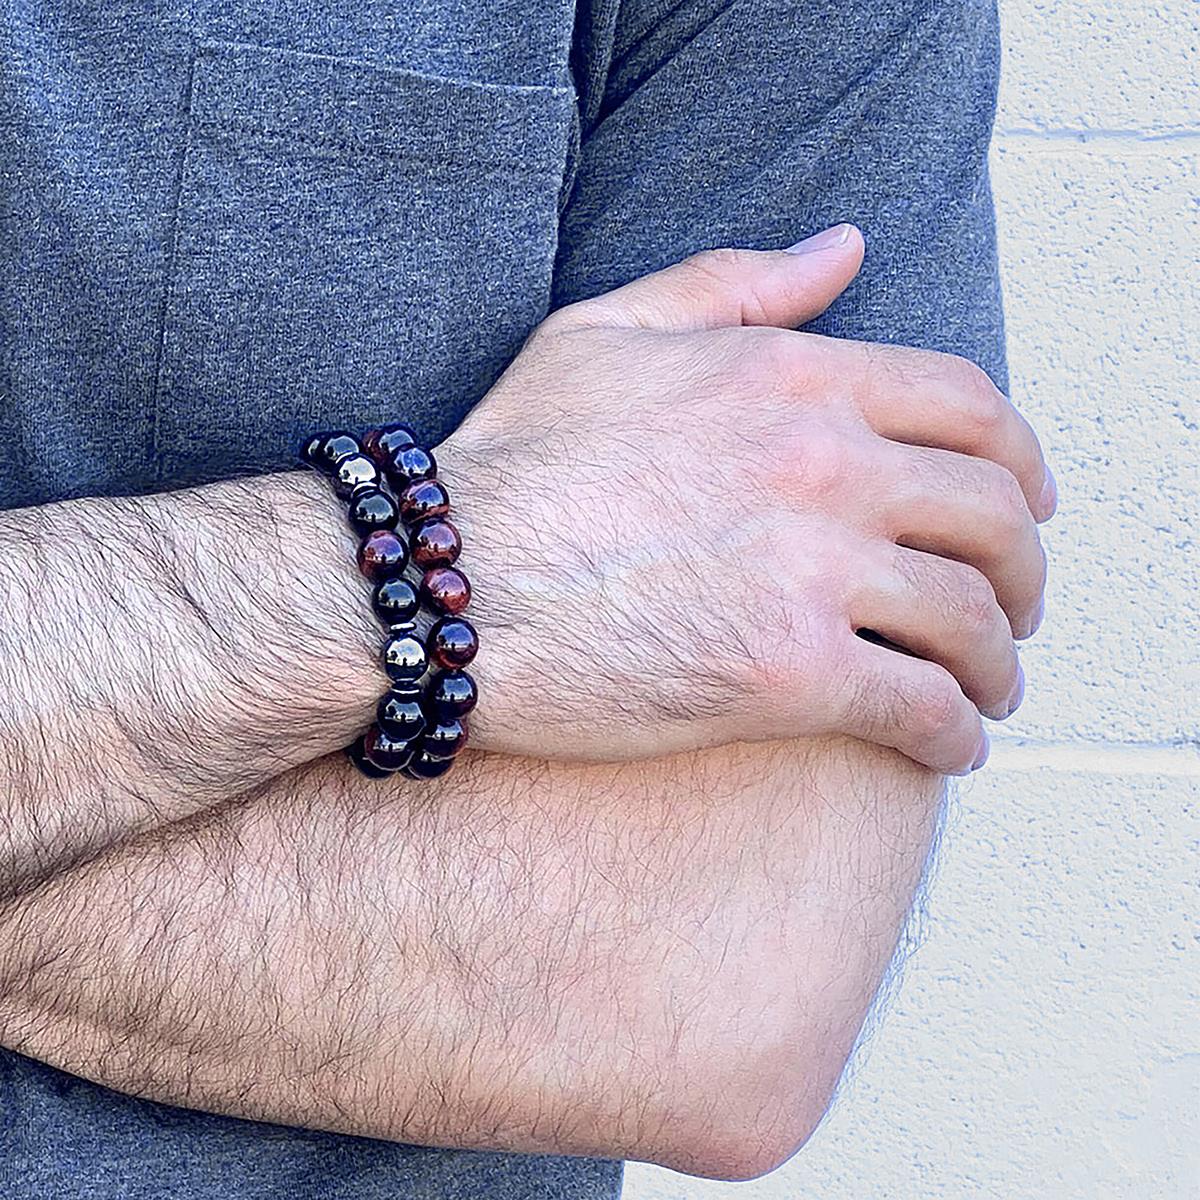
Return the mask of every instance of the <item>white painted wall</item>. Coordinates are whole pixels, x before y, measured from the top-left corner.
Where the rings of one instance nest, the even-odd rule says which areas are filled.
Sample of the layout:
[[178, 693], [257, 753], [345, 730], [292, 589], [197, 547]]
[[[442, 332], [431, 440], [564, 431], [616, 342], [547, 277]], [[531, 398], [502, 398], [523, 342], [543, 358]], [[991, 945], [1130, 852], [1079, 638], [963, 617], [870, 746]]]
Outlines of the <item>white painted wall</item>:
[[1022, 654], [1030, 695], [1018, 719], [998, 728], [990, 767], [957, 791], [915, 954], [873, 1035], [864, 1044], [832, 1114], [799, 1157], [770, 1177], [747, 1184], [707, 1184], [641, 1165], [630, 1166], [625, 1200], [980, 1200], [1200, 1200], [1200, 207], [1200, 4], [1195, 0], [1001, 0], [1007, 55], [994, 167], [1002, 237], [1014, 395], [1044, 439], [1060, 482], [1061, 512], [1045, 534], [1052, 565], [1046, 624]]

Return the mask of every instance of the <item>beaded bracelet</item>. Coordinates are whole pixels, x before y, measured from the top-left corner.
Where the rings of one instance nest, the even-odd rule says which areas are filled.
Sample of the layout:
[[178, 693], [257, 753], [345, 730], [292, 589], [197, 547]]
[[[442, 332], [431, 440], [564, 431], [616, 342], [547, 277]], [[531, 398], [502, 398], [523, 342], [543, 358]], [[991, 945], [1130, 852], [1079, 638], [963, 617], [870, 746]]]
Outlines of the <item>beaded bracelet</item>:
[[[410, 428], [395, 423], [369, 431], [362, 441], [345, 432], [317, 434], [301, 449], [301, 459], [331, 477], [336, 493], [348, 502], [350, 525], [362, 538], [356, 557], [361, 571], [374, 585], [371, 604], [388, 631], [381, 662], [391, 682], [368, 731], [346, 750], [351, 761], [367, 776], [379, 779], [399, 772], [411, 778], [431, 779], [447, 772], [469, 736], [465, 718], [477, 702], [476, 684], [465, 668], [476, 655], [479, 637], [462, 614], [472, 593], [466, 576], [454, 566], [461, 550], [461, 536], [448, 518], [450, 501], [432, 453], [419, 446]], [[435, 618], [424, 641], [417, 633], [416, 616], [423, 605]], [[415, 585], [408, 573], [410, 565], [423, 573]]]

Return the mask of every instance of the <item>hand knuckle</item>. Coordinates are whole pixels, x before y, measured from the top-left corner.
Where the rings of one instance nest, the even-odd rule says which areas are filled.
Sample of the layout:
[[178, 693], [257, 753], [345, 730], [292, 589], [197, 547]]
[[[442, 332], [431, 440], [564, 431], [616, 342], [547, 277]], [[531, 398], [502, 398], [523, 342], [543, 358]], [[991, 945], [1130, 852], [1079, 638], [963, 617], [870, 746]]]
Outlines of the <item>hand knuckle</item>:
[[975, 433], [986, 440], [1004, 426], [1009, 414], [1009, 402], [981, 367], [967, 359], [957, 356], [949, 356], [951, 377], [961, 398], [962, 414]]
[[1023, 532], [1032, 522], [1032, 517], [1019, 482], [1009, 471], [1001, 467], [997, 467], [992, 470], [988, 486], [989, 508], [999, 528], [1010, 537]]
[[745, 347], [749, 373], [773, 389], [779, 384], [789, 385], [797, 374], [802, 359], [796, 333], [768, 326], [757, 326], [740, 330], [742, 343]]
[[953, 724], [957, 714], [958, 700], [955, 687], [950, 679], [941, 674], [930, 671], [926, 673], [913, 684], [907, 698], [908, 704], [909, 724], [915, 732], [928, 736], [936, 735]]
[[998, 609], [998, 603], [993, 587], [986, 577], [973, 569], [967, 569], [956, 586], [956, 605], [966, 625], [974, 630], [989, 624], [995, 619]]
[[794, 464], [794, 474], [804, 495], [811, 501], [836, 495], [843, 489], [854, 468], [854, 457], [847, 436], [837, 429], [827, 426], [818, 426], [809, 430], [797, 452], [797, 460]]
[[681, 263], [686, 270], [695, 272], [703, 277], [724, 279], [730, 271], [738, 268], [744, 261], [744, 252], [736, 248], [721, 247], [703, 250], [690, 256]]
[[588, 323], [588, 316], [590, 301], [578, 301], [559, 308], [547, 315], [533, 331], [525, 344], [530, 345], [584, 326]]

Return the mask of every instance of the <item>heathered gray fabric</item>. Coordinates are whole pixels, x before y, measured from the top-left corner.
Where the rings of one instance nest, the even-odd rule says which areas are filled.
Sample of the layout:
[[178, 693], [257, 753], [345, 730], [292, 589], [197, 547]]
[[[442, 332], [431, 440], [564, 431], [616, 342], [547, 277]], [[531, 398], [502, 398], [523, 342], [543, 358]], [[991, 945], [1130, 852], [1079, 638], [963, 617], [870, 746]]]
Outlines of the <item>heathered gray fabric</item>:
[[[993, 0], [442, 0], [11, 0], [0, 33], [0, 507], [176, 486], [287, 466], [299, 435], [315, 426], [408, 418], [434, 443], [454, 429], [549, 307], [594, 294], [708, 245], [779, 246], [847, 218], [864, 228], [869, 253], [862, 277], [814, 328], [834, 334], [931, 346], [972, 356], [1005, 385], [1002, 323], [985, 155], [993, 111], [998, 48]], [[224, 1119], [129, 1099], [0, 1050], [0, 1192], [7, 1197], [331, 1200], [606, 1197], [620, 1190], [616, 1163], [434, 1151]]]

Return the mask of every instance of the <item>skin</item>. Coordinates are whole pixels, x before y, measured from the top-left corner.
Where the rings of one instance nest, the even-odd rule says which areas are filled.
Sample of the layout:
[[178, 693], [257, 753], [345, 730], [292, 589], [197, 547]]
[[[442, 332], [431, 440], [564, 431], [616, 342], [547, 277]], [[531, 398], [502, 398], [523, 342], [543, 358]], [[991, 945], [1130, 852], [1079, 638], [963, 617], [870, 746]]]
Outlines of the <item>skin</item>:
[[140, 837], [0, 908], [0, 1039], [11, 1048], [123, 1091], [216, 1112], [431, 1145], [640, 1158], [716, 1178], [746, 1178], [771, 1169], [799, 1148], [820, 1119], [892, 952], [931, 842], [943, 780], [891, 750], [838, 739], [725, 747], [646, 762], [581, 765], [472, 754], [437, 786], [367, 782], [335, 759], [284, 777], [244, 801]]
[[[1014, 641], [1036, 628], [1046, 569], [1036, 524], [1053, 513], [1052, 486], [1033, 430], [980, 369], [954, 356], [805, 335], [789, 329], [816, 316], [849, 283], [862, 262], [862, 238], [847, 225], [803, 253], [713, 252], [552, 316], [440, 454], [448, 477], [456, 478], [476, 606], [489, 635], [476, 672], [490, 703], [476, 725], [489, 748], [606, 760], [746, 740], [842, 733], [887, 745], [938, 771], [965, 774], [987, 753], [979, 712], [1001, 720], [1015, 709], [1023, 689]], [[907, 657], [854, 634], [864, 628], [915, 652]]]
[[978, 712], [1005, 715], [1021, 697], [1013, 640], [1036, 627], [1045, 568], [1035, 524], [1053, 511], [1053, 488], [1030, 429], [977, 369], [955, 358], [791, 333], [841, 292], [861, 263], [861, 239], [844, 226], [801, 253], [715, 252], [552, 316], [438, 457], [456, 500], [484, 649], [474, 667], [484, 700], [472, 723], [478, 753], [434, 786], [365, 782], [329, 754], [361, 731], [386, 683], [372, 658], [379, 641], [340, 512], [319, 479], [285, 475], [158, 497], [55, 505], [0, 517], [0, 591], [10, 617], [0, 638], [0, 824], [8, 841], [0, 875], [0, 1043], [123, 1090], [223, 1112], [433, 1144], [642, 1157], [703, 1174], [738, 1177], [766, 1170], [795, 1150], [819, 1119], [893, 948], [927, 854], [946, 772], [965, 772], [986, 753]]

